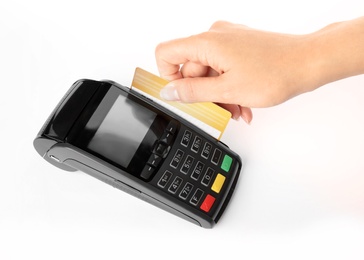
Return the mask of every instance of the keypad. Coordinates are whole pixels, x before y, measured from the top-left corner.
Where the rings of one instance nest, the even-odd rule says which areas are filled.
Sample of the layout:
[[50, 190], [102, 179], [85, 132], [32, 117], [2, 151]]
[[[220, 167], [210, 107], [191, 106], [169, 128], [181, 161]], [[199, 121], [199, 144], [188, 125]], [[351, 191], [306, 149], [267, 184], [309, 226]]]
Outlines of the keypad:
[[169, 168], [162, 174], [157, 183], [158, 187], [185, 202], [207, 213], [211, 211], [226, 183], [229, 177], [229, 172], [233, 161], [232, 157], [227, 154], [220, 148], [214, 145], [213, 142], [207, 141], [202, 137], [187, 129], [182, 129], [180, 136], [175, 142], [179, 145], [179, 149], [174, 149], [167, 162]]

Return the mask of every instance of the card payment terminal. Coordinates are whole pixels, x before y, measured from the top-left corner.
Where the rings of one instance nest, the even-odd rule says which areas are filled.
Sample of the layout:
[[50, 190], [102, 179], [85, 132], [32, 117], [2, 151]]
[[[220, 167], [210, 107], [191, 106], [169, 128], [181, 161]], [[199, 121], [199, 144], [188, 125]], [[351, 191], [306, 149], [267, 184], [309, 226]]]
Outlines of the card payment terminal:
[[34, 148], [44, 159], [63, 170], [72, 171], [79, 170], [89, 174], [113, 186], [200, 226], [206, 228], [211, 228], [218, 222], [234, 191], [242, 166], [240, 157], [225, 145], [174, 113], [129, 88], [111, 81], [99, 81], [84, 79], [75, 82], [54, 110], [34, 140]]

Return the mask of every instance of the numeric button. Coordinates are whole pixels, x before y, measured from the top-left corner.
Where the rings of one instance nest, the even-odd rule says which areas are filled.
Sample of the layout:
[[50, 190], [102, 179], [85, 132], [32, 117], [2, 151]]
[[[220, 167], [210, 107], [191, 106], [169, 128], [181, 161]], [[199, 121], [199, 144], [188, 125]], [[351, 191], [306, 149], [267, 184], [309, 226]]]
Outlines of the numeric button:
[[192, 137], [192, 133], [188, 130], [185, 130], [184, 134], [181, 141], [181, 145], [185, 146], [186, 147], [187, 147]]
[[170, 192], [174, 194], [175, 194], [178, 189], [181, 185], [183, 180], [179, 177], [177, 175], [171, 184], [168, 190]]
[[188, 173], [190, 168], [191, 168], [194, 161], [194, 158], [192, 156], [188, 155], [185, 160], [184, 163], [181, 168], [181, 172], [185, 174], [187, 174]]
[[181, 161], [184, 154], [184, 152], [182, 150], [178, 149], [175, 154], [170, 164], [170, 166], [176, 169], [178, 166], [180, 162]]
[[203, 163], [200, 161], [198, 161], [191, 175], [191, 178], [195, 180], [199, 180], [198, 179], [202, 172], [204, 167], [204, 163]]
[[160, 188], [165, 188], [165, 187], [171, 178], [173, 174], [169, 171], [168, 170], [166, 171], [165, 172], [161, 178], [158, 183], [158, 186], [162, 187]]
[[198, 153], [199, 150], [201, 145], [202, 145], [202, 138], [198, 136], [196, 136], [192, 145], [191, 150], [196, 153]]
[[206, 159], [208, 159], [208, 158], [210, 154], [212, 149], [212, 145], [211, 144], [206, 142], [202, 151], [201, 156]]
[[204, 177], [203, 175], [203, 179], [201, 181], [202, 184], [206, 186], [208, 186], [213, 176], [214, 172], [214, 170], [213, 169], [209, 167], [206, 171]]
[[192, 190], [193, 189], [193, 185], [191, 183], [187, 182], [184, 187], [181, 191], [179, 195], [179, 197], [185, 200], [186, 200], [188, 196]]

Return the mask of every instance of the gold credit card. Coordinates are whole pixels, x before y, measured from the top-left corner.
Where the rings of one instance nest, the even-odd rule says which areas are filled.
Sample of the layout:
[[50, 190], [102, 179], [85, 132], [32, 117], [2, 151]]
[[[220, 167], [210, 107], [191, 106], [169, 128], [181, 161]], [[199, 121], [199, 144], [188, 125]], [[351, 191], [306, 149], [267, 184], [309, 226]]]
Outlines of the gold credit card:
[[168, 82], [168, 81], [157, 76], [140, 68], [136, 68], [132, 84], [132, 89], [140, 93], [158, 103], [189, 121], [212, 136], [219, 140], [221, 137], [231, 117], [231, 113], [212, 102], [190, 103], [184, 103], [176, 101], [165, 101], [160, 98], [160, 91]]

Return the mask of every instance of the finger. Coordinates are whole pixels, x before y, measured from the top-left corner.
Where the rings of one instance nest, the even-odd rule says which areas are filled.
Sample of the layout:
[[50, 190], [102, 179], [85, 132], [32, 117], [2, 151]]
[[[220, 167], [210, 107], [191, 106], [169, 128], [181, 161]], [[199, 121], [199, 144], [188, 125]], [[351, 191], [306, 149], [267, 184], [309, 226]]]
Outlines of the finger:
[[240, 110], [240, 106], [239, 105], [231, 104], [217, 103], [219, 106], [231, 112], [232, 116], [231, 116], [234, 120], [238, 120], [241, 116]]
[[253, 118], [252, 110], [250, 108], [246, 107], [244, 107], [240, 106], [240, 114], [243, 119], [247, 124], [251, 124], [251, 122]]
[[180, 70], [182, 76], [185, 78], [203, 77], [206, 76], [207, 73], [209, 68], [196, 62], [189, 61], [182, 65], [182, 66]]
[[207, 42], [201, 39], [200, 37], [190, 36], [191, 37], [177, 39], [161, 43], [157, 45], [155, 52], [156, 61], [160, 76], [168, 80], [175, 80], [181, 78], [180, 69], [180, 65], [186, 63], [190, 61], [200, 64], [204, 66], [209, 66], [207, 62], [203, 57], [206, 49], [205, 46]]
[[239, 99], [242, 93], [236, 94], [233, 86], [226, 87], [227, 85], [224, 79], [225, 74], [215, 77], [184, 78], [169, 82], [161, 91], [161, 95], [164, 99], [172, 101], [172, 100], [176, 101], [177, 100], [184, 102], [210, 102], [221, 103], [240, 104]]
[[212, 77], [217, 76], [220, 74], [219, 73], [210, 67], [205, 66], [194, 62], [189, 61], [184, 64], [183, 65], [180, 70], [183, 77], [186, 78], [191, 77], [189, 78], [200, 77]]

